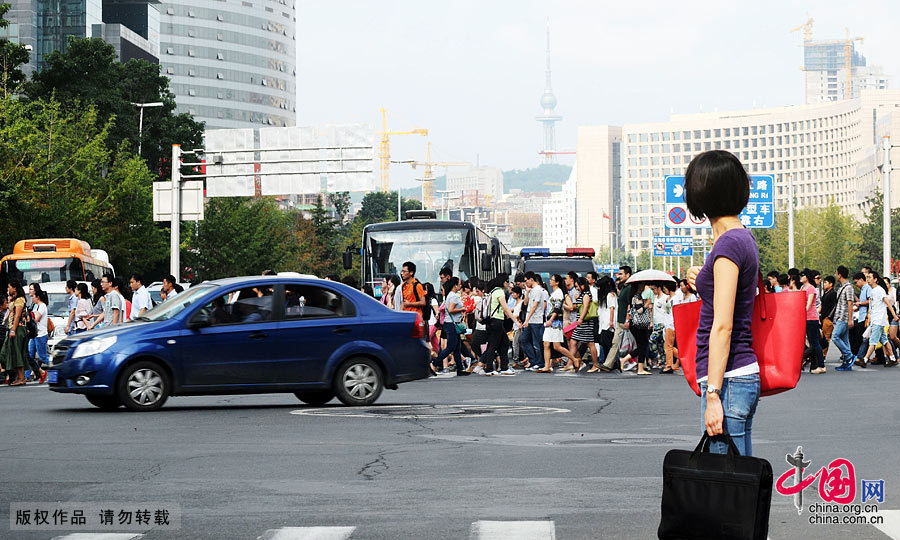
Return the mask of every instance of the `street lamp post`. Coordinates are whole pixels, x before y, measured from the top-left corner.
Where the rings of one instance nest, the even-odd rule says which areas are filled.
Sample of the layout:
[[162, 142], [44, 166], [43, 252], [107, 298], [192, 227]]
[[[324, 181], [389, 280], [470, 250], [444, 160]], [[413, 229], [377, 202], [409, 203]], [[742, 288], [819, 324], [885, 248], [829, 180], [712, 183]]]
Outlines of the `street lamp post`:
[[140, 111], [139, 120], [139, 147], [138, 152], [140, 157], [142, 154], [141, 152], [142, 148], [142, 128], [143, 120], [144, 108], [158, 107], [162, 107], [164, 105], [162, 102], [136, 103], [132, 102], [132, 105], [138, 107]]
[[792, 174], [787, 174], [788, 182], [788, 260], [788, 267], [793, 269], [795, 264], [794, 247], [794, 198]]
[[892, 144], [889, 136], [883, 137], [883, 149], [884, 155], [882, 169], [884, 186], [883, 193], [883, 268], [885, 276], [889, 276], [891, 272], [891, 215], [890, 211], [891, 207], [891, 179], [890, 179], [892, 167], [891, 162], [891, 155]]

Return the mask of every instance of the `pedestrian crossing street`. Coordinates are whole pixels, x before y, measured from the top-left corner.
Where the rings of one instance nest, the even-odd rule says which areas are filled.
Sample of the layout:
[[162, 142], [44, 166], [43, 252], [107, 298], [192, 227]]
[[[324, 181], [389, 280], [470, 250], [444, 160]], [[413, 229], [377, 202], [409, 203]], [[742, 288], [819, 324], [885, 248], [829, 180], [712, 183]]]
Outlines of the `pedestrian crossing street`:
[[[470, 524], [469, 540], [556, 540], [555, 521], [477, 521]], [[286, 527], [265, 530], [256, 540], [352, 540], [366, 536], [358, 534], [356, 526], [314, 526], [310, 527]], [[869, 517], [877, 515], [883, 519], [883, 523], [875, 525], [859, 525], [861, 534], [872, 526], [892, 540], [900, 540], [900, 510], [882, 510], [875, 514], [868, 514]], [[68, 535], [47, 537], [53, 540], [142, 540], [146, 535], [139, 533], [73, 533]], [[397, 537], [403, 537], [402, 532], [398, 530]]]

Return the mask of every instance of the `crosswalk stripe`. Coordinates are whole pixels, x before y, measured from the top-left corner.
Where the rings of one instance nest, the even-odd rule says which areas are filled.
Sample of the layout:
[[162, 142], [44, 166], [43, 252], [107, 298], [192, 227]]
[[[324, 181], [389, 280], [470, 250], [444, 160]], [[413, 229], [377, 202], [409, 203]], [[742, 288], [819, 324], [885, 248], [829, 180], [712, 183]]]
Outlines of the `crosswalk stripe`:
[[866, 514], [870, 519], [875, 516], [879, 516], [883, 518], [883, 523], [873, 525], [878, 529], [893, 540], [900, 540], [900, 510], [879, 510], [879, 512], [870, 514]]
[[262, 535], [258, 537], [258, 540], [347, 540], [357, 527], [284, 527], [277, 529], [269, 529]]
[[52, 537], [54, 538], [51, 540], [138, 540], [144, 536], [143, 534], [139, 533], [73, 533], [63, 536]]
[[472, 523], [470, 530], [470, 540], [555, 540], [555, 525], [553, 521], [478, 521]]

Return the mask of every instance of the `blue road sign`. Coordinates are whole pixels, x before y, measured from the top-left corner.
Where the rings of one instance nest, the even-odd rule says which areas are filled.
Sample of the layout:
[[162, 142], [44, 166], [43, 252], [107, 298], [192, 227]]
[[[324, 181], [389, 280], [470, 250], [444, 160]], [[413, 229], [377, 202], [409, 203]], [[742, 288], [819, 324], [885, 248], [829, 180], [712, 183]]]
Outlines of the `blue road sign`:
[[673, 237], [657, 236], [653, 238], [654, 256], [693, 256], [693, 241], [692, 237], [686, 236]]
[[[750, 179], [750, 190], [748, 204], [738, 217], [747, 228], [773, 228], [775, 220], [774, 195], [774, 175], [752, 175]], [[707, 219], [697, 220], [692, 216], [686, 219], [686, 205], [684, 199], [684, 176], [666, 176], [665, 181], [665, 206], [666, 210], [665, 223], [667, 228], [709, 228], [710, 224]]]

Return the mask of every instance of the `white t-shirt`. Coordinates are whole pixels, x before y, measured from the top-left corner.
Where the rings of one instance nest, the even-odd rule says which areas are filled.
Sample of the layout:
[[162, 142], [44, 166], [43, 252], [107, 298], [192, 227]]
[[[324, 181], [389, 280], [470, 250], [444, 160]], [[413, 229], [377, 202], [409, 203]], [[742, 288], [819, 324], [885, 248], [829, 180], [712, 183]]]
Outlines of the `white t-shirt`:
[[437, 316], [439, 305], [436, 298], [432, 298], [430, 304], [432, 308], [430, 317], [428, 322], [429, 326], [434, 326], [437, 321], [436, 315]]
[[140, 310], [145, 309], [149, 311], [152, 307], [152, 301], [149, 292], [143, 286], [133, 293], [132, 304], [129, 320], [132, 320], [140, 315]]
[[674, 330], [674, 318], [672, 310], [674, 306], [674, 297], [668, 297], [667, 295], [662, 297], [664, 299], [660, 322], [662, 323], [665, 329]]
[[875, 286], [870, 293], [869, 315], [871, 324], [875, 325], [884, 326], [888, 326], [887, 307], [885, 302], [886, 294], [884, 290], [879, 286]]
[[[606, 307], [598, 306], [598, 330], [600, 331], [608, 329], [615, 329], [615, 312], [617, 308], [617, 296], [613, 293], [609, 293], [606, 300]], [[612, 315], [613, 325], [610, 326], [609, 322]]]
[[549, 297], [545, 289], [537, 285], [529, 291], [528, 299], [529, 303], [527, 309], [534, 311], [531, 317], [527, 322], [530, 324], [543, 324], [546, 302]]
[[665, 325], [666, 316], [665, 309], [668, 299], [669, 298], [665, 295], [660, 294], [659, 296], [654, 296], [653, 303], [653, 326], [661, 325]]
[[35, 303], [32, 308], [32, 313], [40, 313], [40, 320], [36, 320], [37, 332], [37, 337], [42, 337], [48, 335], [48, 313], [46, 304], [39, 304]]

